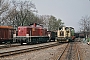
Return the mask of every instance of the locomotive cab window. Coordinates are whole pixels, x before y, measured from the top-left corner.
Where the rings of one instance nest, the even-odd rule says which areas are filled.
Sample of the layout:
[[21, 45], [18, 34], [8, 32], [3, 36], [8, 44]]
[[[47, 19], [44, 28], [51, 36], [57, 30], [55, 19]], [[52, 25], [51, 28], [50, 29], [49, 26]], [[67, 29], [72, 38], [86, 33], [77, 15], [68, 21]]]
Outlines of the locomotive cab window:
[[67, 28], [66, 26], [65, 30], [69, 30], [68, 26]]
[[67, 26], [65, 29], [68, 34], [69, 32], [69, 28]]
[[64, 32], [62, 30], [60, 33], [60, 36], [64, 36]]
[[61, 26], [60, 28], [59, 26], [59, 30], [62, 30]]

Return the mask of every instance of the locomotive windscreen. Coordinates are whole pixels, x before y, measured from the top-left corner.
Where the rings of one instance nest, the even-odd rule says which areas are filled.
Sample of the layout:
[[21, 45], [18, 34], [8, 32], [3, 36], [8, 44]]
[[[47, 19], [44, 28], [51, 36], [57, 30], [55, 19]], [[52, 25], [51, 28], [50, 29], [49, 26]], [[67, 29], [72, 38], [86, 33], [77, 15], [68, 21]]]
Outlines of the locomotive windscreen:
[[64, 36], [64, 31], [60, 31], [60, 36]]

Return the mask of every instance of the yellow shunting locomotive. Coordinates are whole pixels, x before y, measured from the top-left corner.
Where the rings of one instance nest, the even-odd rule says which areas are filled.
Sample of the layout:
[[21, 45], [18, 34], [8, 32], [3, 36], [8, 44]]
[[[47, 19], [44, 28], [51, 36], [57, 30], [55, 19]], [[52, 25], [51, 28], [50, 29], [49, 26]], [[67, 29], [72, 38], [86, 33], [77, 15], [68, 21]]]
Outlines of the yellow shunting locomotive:
[[57, 41], [58, 42], [65, 42], [74, 41], [75, 37], [74, 35], [75, 31], [73, 27], [60, 27], [62, 28], [58, 28], [57, 35], [57, 39], [56, 37]]

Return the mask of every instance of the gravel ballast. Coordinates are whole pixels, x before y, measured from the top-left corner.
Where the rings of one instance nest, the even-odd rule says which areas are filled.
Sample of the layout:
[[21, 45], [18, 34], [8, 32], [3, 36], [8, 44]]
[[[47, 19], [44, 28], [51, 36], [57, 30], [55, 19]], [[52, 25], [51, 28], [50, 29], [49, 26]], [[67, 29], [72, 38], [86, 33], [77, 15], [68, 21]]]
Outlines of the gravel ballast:
[[[0, 60], [56, 60], [58, 57], [62, 52], [62, 51], [67, 44], [67, 43], [64, 44], [62, 44], [58, 46], [56, 46], [49, 48], [44, 49], [35, 51], [24, 53], [12, 56], [6, 57], [2, 58], [4, 57], [0, 58]], [[80, 48], [80, 50], [78, 51], [80, 51], [82, 55], [82, 59], [85, 60], [90, 60], [90, 45], [88, 45], [85, 43], [79, 42], [78, 45]]]

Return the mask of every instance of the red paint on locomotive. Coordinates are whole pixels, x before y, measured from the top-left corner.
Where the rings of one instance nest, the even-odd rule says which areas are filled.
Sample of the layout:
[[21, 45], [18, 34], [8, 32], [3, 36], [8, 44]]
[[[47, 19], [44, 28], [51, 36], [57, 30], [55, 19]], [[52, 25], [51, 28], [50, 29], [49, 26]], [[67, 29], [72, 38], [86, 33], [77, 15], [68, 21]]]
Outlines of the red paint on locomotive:
[[47, 36], [47, 29], [43, 28], [42, 26], [33, 24], [34, 25], [28, 26], [22, 26], [18, 27], [18, 36], [27, 36], [25, 35], [29, 34], [29, 36]]

